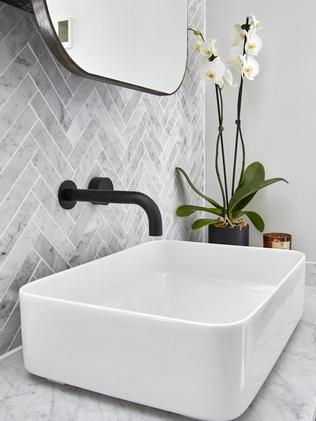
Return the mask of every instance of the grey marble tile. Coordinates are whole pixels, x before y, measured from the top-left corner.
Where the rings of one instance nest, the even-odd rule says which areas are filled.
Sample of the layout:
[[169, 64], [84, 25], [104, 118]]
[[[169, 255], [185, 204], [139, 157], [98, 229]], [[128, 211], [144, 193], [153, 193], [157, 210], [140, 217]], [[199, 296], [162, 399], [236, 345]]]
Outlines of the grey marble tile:
[[31, 102], [31, 104], [35, 112], [38, 116], [42, 123], [50, 134], [61, 151], [66, 157], [71, 153], [72, 146], [65, 133], [52, 112], [49, 108], [41, 95], [37, 93], [34, 98]]
[[4, 199], [8, 192], [12, 187], [25, 167], [35, 154], [38, 148], [32, 137], [29, 135], [18, 149], [11, 160], [8, 163], [0, 175], [0, 202]]
[[72, 73], [70, 73], [69, 76], [66, 81], [67, 81], [67, 85], [68, 85], [70, 89], [73, 94], [78, 90], [81, 84], [82, 82], [83, 84], [83, 78]]
[[[161, 155], [165, 147], [165, 139], [163, 138], [164, 142], [163, 145], [159, 138], [157, 134], [156, 127], [154, 127], [147, 114], [145, 114], [142, 120], [146, 128], [146, 139], [151, 148], [153, 148], [155, 152], [155, 157], [154, 161], [160, 161], [161, 157]], [[175, 135], [173, 138], [173, 143], [175, 140]], [[159, 157], [159, 159], [156, 158]]]
[[72, 124], [70, 128], [67, 133], [68, 137], [74, 146], [75, 146], [90, 121], [94, 116], [100, 109], [101, 103], [100, 99], [94, 90], [89, 96], [74, 119]]
[[6, 352], [10, 349], [10, 346], [16, 335], [18, 330], [20, 329], [20, 310], [19, 303], [17, 302], [9, 318], [0, 333], [0, 354], [2, 354]]
[[54, 272], [48, 265], [45, 261], [41, 260], [38, 265], [34, 273], [34, 280], [36, 280], [41, 279], [53, 274]]
[[145, 142], [141, 142], [145, 132], [145, 127], [142, 122], [141, 122], [134, 133], [128, 145], [127, 146], [123, 155], [121, 158], [122, 160], [122, 164], [126, 167], [129, 165], [134, 155], [138, 156], [137, 157], [137, 158], [141, 156], [141, 152], [137, 150], [140, 143], [143, 147], [144, 143]]
[[[122, 95], [122, 91], [117, 89], [116, 88], [114, 85], [109, 85], [111, 84], [107, 85], [107, 91], [111, 97], [113, 102], [114, 102], [118, 110], [121, 114], [123, 113], [126, 105], [126, 103], [123, 99]], [[131, 95], [128, 97], [130, 98], [132, 94], [131, 92]]]
[[40, 121], [38, 121], [31, 131], [32, 135], [37, 144], [43, 153], [56, 170], [64, 179], [68, 179], [72, 177], [73, 171], [69, 163], [46, 129]]
[[31, 250], [22, 264], [18, 272], [9, 286], [6, 292], [2, 298], [0, 296], [0, 332], [2, 331], [5, 324], [8, 320], [10, 315], [19, 299], [19, 289], [28, 282], [31, 278], [40, 260], [39, 256]]
[[0, 24], [0, 42], [4, 39], [23, 17], [23, 13], [19, 10], [6, 4], [2, 3], [1, 2]]
[[122, 186], [120, 182], [119, 177], [117, 170], [117, 168], [107, 154], [106, 154], [103, 149], [100, 154], [99, 154], [97, 158], [97, 162], [101, 170], [103, 175], [110, 178], [110, 179], [115, 180], [115, 188], [118, 189], [122, 189]]
[[69, 161], [71, 164], [73, 169], [75, 170], [79, 168], [79, 165], [91, 144], [98, 132], [100, 127], [100, 122], [98, 118], [94, 116], [89, 123], [73, 150], [69, 157]]
[[[79, 189], [80, 188], [88, 188], [89, 183], [92, 178], [102, 176], [102, 174], [97, 164], [94, 164], [92, 168], [91, 168], [88, 163], [89, 168], [87, 169], [91, 172], [89, 172], [85, 174], [85, 178], [83, 175], [83, 182], [77, 185]], [[76, 223], [77, 223], [84, 210], [87, 206], [91, 206], [87, 203], [80, 203], [78, 202], [74, 208], [69, 211], [70, 216], [73, 218]]]
[[84, 155], [74, 175], [73, 179], [75, 183], [76, 183], [78, 187], [83, 186], [87, 178], [87, 173], [89, 178], [96, 176], [101, 175], [100, 167], [94, 174], [90, 174], [91, 168], [91, 162], [96, 162], [98, 158], [102, 152], [102, 149], [98, 140], [95, 138]]
[[306, 281], [307, 285], [314, 286], [316, 287], [316, 263], [314, 262], [308, 262], [306, 266]]
[[[36, 250], [38, 256], [40, 256], [43, 262], [44, 262], [50, 267], [53, 272], [58, 272], [63, 271], [69, 268], [69, 266], [57, 252], [53, 245], [49, 242], [45, 236], [41, 234], [34, 245], [34, 250]], [[38, 274], [34, 276], [38, 278]]]
[[81, 84], [73, 97], [67, 106], [67, 108], [72, 118], [74, 119], [77, 115], [89, 96], [96, 85], [95, 81], [89, 79], [85, 79]]
[[36, 58], [27, 44], [7, 69], [0, 77], [0, 106], [2, 106], [9, 98], [13, 93], [18, 86], [30, 71], [35, 63], [36, 62]]
[[[104, 84], [99, 84], [97, 87], [97, 91], [101, 99], [104, 106], [104, 108], [109, 115], [110, 115], [113, 122], [119, 133], [123, 132], [125, 128], [125, 124], [121, 115], [119, 112], [118, 108], [112, 98], [108, 90], [108, 87]], [[141, 95], [140, 92], [139, 95]]]
[[21, 332], [21, 328], [19, 328], [15, 336], [8, 349], [8, 351], [10, 351], [14, 350], [22, 345], [22, 339]]
[[71, 73], [71, 72], [62, 65], [55, 57], [51, 52], [51, 55], [56, 67], [58, 68], [64, 80], [66, 81], [69, 77]]
[[29, 132], [35, 123], [36, 116], [28, 104], [26, 107], [18, 117], [14, 123], [10, 128], [4, 137], [1, 139], [0, 144], [1, 153], [0, 156], [0, 172], [5, 167], [10, 159], [22, 143]]
[[[140, 141], [137, 145], [135, 152], [131, 155], [129, 160], [126, 160], [126, 165], [125, 167], [123, 161], [121, 167], [119, 167], [119, 171], [123, 173], [124, 175], [124, 169], [126, 172], [126, 174], [135, 174], [135, 173], [139, 167], [139, 165], [140, 161], [144, 159], [145, 147], [143, 141], [142, 143], [143, 136], [142, 138], [141, 136]], [[124, 178], [124, 184], [126, 184], [127, 180], [128, 179]]]
[[28, 223], [31, 219], [39, 204], [37, 200], [33, 194], [30, 192], [22, 204], [18, 209], [17, 212], [4, 231], [0, 235], [0, 267], [1, 267], [18, 240], [21, 234], [24, 230]]
[[[154, 105], [149, 95], [144, 95], [143, 101], [147, 112], [146, 115], [147, 119], [149, 119], [152, 125], [155, 129], [158, 136], [162, 135], [163, 126], [160, 120], [163, 119], [164, 113], [164, 111], [159, 110], [159, 105], [154, 106]], [[160, 118], [157, 118], [159, 114]]]
[[88, 246], [87, 250], [83, 257], [81, 261], [81, 264], [87, 263], [87, 262], [95, 260], [102, 243], [102, 239], [99, 233], [97, 232], [96, 232]]
[[69, 238], [75, 246], [84, 235], [86, 233], [92, 232], [94, 234], [98, 226], [98, 222], [99, 214], [96, 208], [96, 206], [89, 204], [84, 209], [82, 213], [77, 221], [75, 226], [71, 233], [70, 232]]
[[139, 93], [135, 91], [131, 96], [128, 101], [122, 113], [122, 117], [126, 125], [133, 117], [135, 112], [137, 112], [137, 108], [140, 103], [142, 97]]
[[53, 192], [57, 195], [59, 186], [60, 186], [63, 180], [60, 174], [59, 174], [48, 160], [42, 151], [38, 151], [34, 156], [32, 160], [33, 165], [41, 175], [41, 176], [49, 186]]
[[15, 214], [17, 210], [25, 199], [37, 179], [38, 175], [32, 164], [28, 164], [26, 168], [22, 172], [19, 176], [16, 183], [15, 183], [5, 199], [0, 206], [0, 233], [4, 232], [9, 223]]
[[125, 149], [124, 145], [119, 141], [120, 137], [115, 127], [111, 121], [105, 122], [109, 124], [103, 124], [98, 134], [98, 138], [102, 146], [103, 150], [115, 160], [114, 165], [119, 167], [120, 163], [121, 157], [124, 153]]
[[138, 185], [143, 182], [144, 178], [143, 178], [145, 171], [145, 159], [139, 162], [137, 169], [129, 180], [125, 182], [125, 185], [127, 185], [129, 190], [135, 190]]
[[[36, 88], [31, 78], [27, 75], [23, 81], [7, 102], [5, 106], [0, 111], [0, 119], [1, 123], [0, 128], [0, 138], [2, 138], [6, 132], [12, 125], [16, 120], [17, 118], [25, 108], [36, 92]], [[0, 55], [1, 58], [1, 52]]]
[[0, 65], [0, 73], [2, 73], [10, 64], [24, 47], [32, 35], [33, 35], [34, 27], [31, 21], [28, 16], [23, 14], [22, 18], [12, 30], [7, 35], [0, 43], [0, 58], [1, 56]]
[[30, 74], [35, 84], [59, 123], [66, 132], [68, 130], [72, 122], [72, 120], [69, 114], [57, 93], [54, 87], [46, 75], [38, 61], [33, 67], [30, 72]]
[[60, 69], [56, 66], [54, 61], [46, 46], [38, 34], [34, 33], [29, 43], [46, 74], [52, 84], [56, 90], [59, 96], [65, 105], [69, 102], [72, 97], [71, 92], [61, 73]]
[[53, 217], [55, 221], [63, 231], [68, 236], [74, 227], [75, 223], [68, 213], [64, 212], [64, 211], [59, 204], [57, 197], [50, 188], [48, 184], [42, 179], [44, 178], [39, 178], [32, 190], [37, 199], [44, 207], [49, 214]]
[[[98, 210], [102, 217], [104, 222], [104, 226], [102, 232], [99, 225], [98, 229], [101, 233], [105, 231], [105, 227], [108, 232], [106, 237], [103, 236], [103, 238], [109, 238], [112, 234], [116, 235], [116, 231], [121, 238], [125, 235], [118, 232], [120, 231], [126, 232], [125, 228], [125, 224], [127, 212], [124, 206], [119, 204], [110, 204], [112, 205], [104, 206], [100, 207]], [[132, 209], [129, 205], [127, 209]], [[121, 225], [121, 230], [119, 228]]]
[[[116, 130], [118, 135], [118, 136], [122, 136], [123, 138], [128, 139], [132, 136], [137, 128], [141, 122], [145, 125], [147, 126], [147, 122], [149, 118], [150, 111], [147, 110], [146, 105], [144, 99], [142, 99], [138, 105], [137, 109], [136, 109], [132, 119], [131, 118], [121, 134]], [[102, 124], [104, 120], [104, 128], [107, 129], [109, 123], [106, 120], [102, 119]], [[113, 122], [110, 118], [110, 116], [108, 116], [108, 118], [110, 122], [113, 127], [112, 131], [115, 126]], [[161, 142], [161, 138], [157, 141]]]
[[94, 246], [99, 244], [96, 242], [94, 242], [94, 238], [99, 238], [95, 236], [97, 235], [97, 229], [95, 228], [96, 229], [91, 229], [84, 231], [76, 245], [75, 251], [70, 261], [70, 263], [71, 267], [75, 267], [81, 264], [90, 260], [89, 248], [90, 246], [90, 251], [93, 250]]
[[68, 263], [74, 251], [74, 247], [70, 240], [58, 226], [52, 217], [48, 213], [41, 205], [34, 214], [33, 221], [45, 236], [50, 239], [50, 241], [62, 258]]
[[31, 250], [40, 233], [38, 227], [32, 223], [29, 223], [26, 228], [22, 233], [17, 243], [14, 248], [14, 252], [10, 254], [1, 269], [0, 274], [0, 298], [4, 295], [12, 280], [12, 278], [17, 272], [23, 263], [26, 257]]

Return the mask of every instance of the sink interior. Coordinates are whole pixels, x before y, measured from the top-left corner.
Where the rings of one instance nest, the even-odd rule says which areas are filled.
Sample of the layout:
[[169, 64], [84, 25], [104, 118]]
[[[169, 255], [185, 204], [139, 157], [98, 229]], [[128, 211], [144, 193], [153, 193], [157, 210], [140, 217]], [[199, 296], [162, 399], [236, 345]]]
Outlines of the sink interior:
[[48, 298], [110, 308], [119, 311], [129, 311], [156, 316], [212, 324], [225, 324], [237, 322], [247, 317], [261, 305], [302, 258], [301, 253], [250, 248], [223, 246], [215, 246], [207, 244], [166, 241], [158, 241], [142, 245], [32, 283], [27, 286], [28, 293]]

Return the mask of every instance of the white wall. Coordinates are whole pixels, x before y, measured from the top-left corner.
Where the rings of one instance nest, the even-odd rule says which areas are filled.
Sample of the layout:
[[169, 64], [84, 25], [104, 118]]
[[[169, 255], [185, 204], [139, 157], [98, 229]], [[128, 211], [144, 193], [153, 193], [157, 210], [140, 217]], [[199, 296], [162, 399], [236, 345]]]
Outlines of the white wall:
[[[264, 49], [258, 58], [262, 72], [255, 82], [246, 82], [243, 106], [243, 131], [247, 147], [247, 162], [259, 160], [266, 166], [269, 177], [282, 176], [289, 181], [289, 185], [281, 184], [269, 187], [264, 192], [260, 192], [251, 207], [262, 215], [266, 222], [266, 231], [279, 231], [292, 233], [294, 237], [294, 248], [306, 252], [309, 260], [316, 260], [316, 89], [315, 85], [316, 75], [315, 28], [316, 4], [313, 0], [292, 1], [288, 2], [268, 0], [223, 0], [219, 2], [207, 0], [207, 36], [220, 39], [219, 45], [221, 56], [227, 56], [231, 31], [234, 24], [243, 22], [246, 16], [254, 13], [263, 23], [264, 29], [261, 33], [264, 40]], [[213, 90], [207, 89], [206, 122], [206, 150], [207, 190], [210, 195], [217, 188], [213, 171], [214, 149], [217, 123]], [[225, 94], [225, 140], [228, 148], [233, 149], [235, 110], [237, 90]], [[262, 245], [262, 235], [253, 231], [251, 236], [253, 245]]]

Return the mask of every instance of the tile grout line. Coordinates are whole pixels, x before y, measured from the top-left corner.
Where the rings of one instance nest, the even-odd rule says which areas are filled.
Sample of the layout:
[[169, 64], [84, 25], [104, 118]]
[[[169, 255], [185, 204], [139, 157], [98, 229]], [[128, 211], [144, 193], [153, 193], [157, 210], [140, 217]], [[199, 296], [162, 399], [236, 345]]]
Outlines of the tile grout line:
[[11, 342], [6, 352], [7, 354], [10, 350], [11, 352], [11, 347], [14, 342], [14, 341], [18, 335], [21, 330], [21, 326], [20, 325], [15, 335], [14, 336], [14, 337]]

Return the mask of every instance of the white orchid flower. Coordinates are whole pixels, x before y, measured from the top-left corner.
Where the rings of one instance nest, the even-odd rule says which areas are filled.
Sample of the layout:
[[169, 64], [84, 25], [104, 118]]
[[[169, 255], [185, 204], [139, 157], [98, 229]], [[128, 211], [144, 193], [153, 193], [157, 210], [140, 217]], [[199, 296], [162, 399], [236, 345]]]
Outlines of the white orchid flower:
[[233, 33], [231, 38], [231, 42], [233, 46], [237, 46], [243, 43], [245, 38], [245, 34], [241, 26], [236, 24], [234, 27]]
[[263, 27], [259, 19], [258, 21], [254, 15], [252, 15], [251, 18], [251, 22], [250, 26], [252, 30], [253, 29], [257, 31], [258, 30], [264, 29], [263, 28]]
[[261, 37], [257, 34], [255, 30], [251, 29], [246, 33], [247, 40], [245, 46], [245, 50], [247, 54], [253, 56], [257, 56], [260, 51], [261, 51], [263, 43]]
[[201, 54], [207, 59], [209, 59], [213, 56], [217, 56], [216, 43], [219, 40], [215, 39], [211, 39], [210, 41], [207, 40], [201, 45], [200, 50]]
[[237, 69], [235, 70], [241, 71], [241, 66], [240, 55], [244, 54], [243, 53], [243, 45], [241, 44], [239, 45], [233, 46], [230, 51], [227, 61], [226, 61], [228, 65], [232, 66]]
[[225, 71], [223, 78], [219, 81], [217, 83], [222, 90], [225, 86], [227, 86], [231, 88], [236, 87], [236, 84], [234, 84], [233, 77], [233, 75], [230, 69], [226, 68]]
[[203, 66], [202, 67], [202, 74], [203, 78], [216, 84], [220, 84], [222, 81], [224, 77], [226, 69], [226, 67], [222, 60], [218, 57], [211, 61], [207, 61], [205, 65]]
[[233, 75], [230, 69], [226, 68], [224, 78], [225, 83], [230, 87], [235, 87], [236, 85], [235, 83], [234, 85]]
[[255, 77], [259, 74], [260, 70], [259, 64], [258, 63], [254, 57], [246, 55], [241, 55], [240, 58], [242, 65], [242, 74], [249, 80], [254, 80]]

